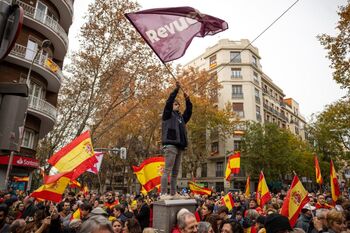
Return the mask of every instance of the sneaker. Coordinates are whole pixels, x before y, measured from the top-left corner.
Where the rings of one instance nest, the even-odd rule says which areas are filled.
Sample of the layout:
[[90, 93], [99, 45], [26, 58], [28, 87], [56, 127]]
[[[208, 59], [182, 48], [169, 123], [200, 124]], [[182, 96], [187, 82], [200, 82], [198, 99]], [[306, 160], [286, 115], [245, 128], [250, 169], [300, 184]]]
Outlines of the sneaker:
[[159, 200], [169, 200], [173, 199], [173, 196], [166, 194], [162, 194], [161, 196], [160, 194]]

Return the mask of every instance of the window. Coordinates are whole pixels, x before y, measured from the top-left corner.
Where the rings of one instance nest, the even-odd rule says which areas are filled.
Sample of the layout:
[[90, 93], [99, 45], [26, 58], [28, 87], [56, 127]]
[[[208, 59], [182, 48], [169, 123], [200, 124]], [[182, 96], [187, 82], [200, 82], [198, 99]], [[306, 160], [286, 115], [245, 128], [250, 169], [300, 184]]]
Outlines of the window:
[[244, 108], [243, 103], [233, 103], [233, 110], [240, 118], [244, 118]]
[[259, 77], [257, 72], [253, 72], [254, 82], [258, 84], [259, 84]]
[[216, 55], [214, 55], [210, 57], [209, 60], [209, 68], [215, 68], [217, 66]]
[[256, 87], [255, 90], [255, 99], [256, 103], [260, 104], [260, 93], [258, 89]]
[[27, 45], [25, 55], [25, 59], [32, 61], [33, 60], [37, 50], [38, 46], [38, 43], [37, 45], [36, 41], [29, 39], [27, 43]]
[[241, 149], [241, 141], [235, 140], [234, 143], [234, 151], [240, 151]]
[[35, 13], [34, 18], [42, 22], [45, 22], [45, 20], [48, 8], [46, 5], [39, 1], [38, 0], [37, 5], [35, 11]]
[[258, 121], [261, 121], [260, 107], [258, 106], [256, 106], [256, 117]]
[[201, 177], [207, 177], [207, 163], [202, 163], [201, 166]]
[[213, 142], [211, 145], [211, 150], [212, 154], [215, 154], [219, 152], [219, 143], [217, 142]]
[[230, 52], [230, 63], [241, 63], [241, 53], [239, 52]]
[[241, 68], [231, 68], [231, 78], [242, 78], [241, 72]]
[[232, 85], [232, 98], [235, 99], [242, 99], [243, 97], [242, 85]]
[[29, 129], [25, 129], [24, 131], [22, 143], [22, 147], [28, 148], [30, 149], [34, 149], [34, 147], [36, 139], [36, 135], [34, 131]]
[[216, 177], [223, 177], [224, 175], [224, 167], [223, 162], [217, 162], [216, 165]]
[[254, 56], [252, 56], [253, 60], [252, 64], [257, 67], [258, 62], [257, 64], [257, 58]]

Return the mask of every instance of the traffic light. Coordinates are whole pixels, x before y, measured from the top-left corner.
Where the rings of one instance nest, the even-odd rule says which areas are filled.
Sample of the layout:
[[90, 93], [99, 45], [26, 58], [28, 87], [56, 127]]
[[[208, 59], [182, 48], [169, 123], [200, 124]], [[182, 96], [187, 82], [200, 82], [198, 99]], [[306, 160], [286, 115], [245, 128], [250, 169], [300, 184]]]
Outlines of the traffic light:
[[127, 153], [127, 149], [125, 147], [121, 147], [120, 150], [120, 158], [122, 159], [126, 159]]
[[22, 27], [23, 21], [24, 10], [18, 4], [11, 5], [6, 1], [0, 1], [0, 61], [6, 57], [11, 50], [15, 43], [18, 37]]

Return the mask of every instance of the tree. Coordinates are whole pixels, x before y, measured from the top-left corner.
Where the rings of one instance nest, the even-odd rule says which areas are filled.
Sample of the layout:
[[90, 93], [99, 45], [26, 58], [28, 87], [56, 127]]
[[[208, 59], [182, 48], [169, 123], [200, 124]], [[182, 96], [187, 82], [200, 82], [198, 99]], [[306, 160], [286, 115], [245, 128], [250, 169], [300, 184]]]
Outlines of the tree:
[[[125, 18], [124, 13], [131, 10], [137, 10], [138, 6], [134, 2], [127, 0], [116, 1], [110, 0], [105, 1], [97, 0], [89, 6], [86, 22], [81, 29], [80, 38], [80, 50], [70, 55], [70, 64], [66, 66], [67, 76], [62, 85], [58, 102], [59, 115], [54, 129], [40, 144], [38, 156], [43, 161], [49, 157], [55, 151], [88, 128], [92, 131], [94, 142], [98, 147], [98, 141], [120, 120], [124, 118], [135, 108], [139, 105], [140, 99], [148, 98], [163, 82], [166, 77], [161, 66], [152, 52]], [[127, 102], [134, 105], [128, 104], [128, 109], [124, 108]], [[110, 124], [103, 124], [108, 120]], [[113, 122], [110, 120], [113, 114]]]
[[250, 175], [258, 177], [259, 172], [263, 169], [268, 181], [283, 181], [288, 174], [291, 179], [294, 171], [301, 176], [312, 177], [314, 171], [313, 158], [311, 149], [307, 144], [287, 130], [279, 128], [276, 124], [268, 123], [263, 125], [259, 123], [248, 122], [246, 132], [242, 139], [242, 165], [249, 171]]
[[316, 153], [321, 156], [327, 161], [329, 162], [332, 157], [335, 160], [342, 159], [349, 160], [350, 141], [349, 143], [350, 135], [350, 102], [349, 98], [345, 98], [327, 106], [324, 111], [319, 114], [314, 116], [314, 120], [309, 124], [307, 129], [308, 139], [311, 144], [315, 146]]
[[336, 28], [338, 29], [338, 33], [336, 36], [332, 36], [325, 34], [319, 36], [319, 40], [328, 52], [327, 56], [331, 61], [331, 65], [330, 67], [334, 70], [333, 75], [334, 80], [338, 83], [342, 85], [343, 88], [350, 88], [350, 61], [349, 57], [350, 53], [350, 1], [348, 1], [347, 5], [340, 7], [338, 14], [341, 17]]

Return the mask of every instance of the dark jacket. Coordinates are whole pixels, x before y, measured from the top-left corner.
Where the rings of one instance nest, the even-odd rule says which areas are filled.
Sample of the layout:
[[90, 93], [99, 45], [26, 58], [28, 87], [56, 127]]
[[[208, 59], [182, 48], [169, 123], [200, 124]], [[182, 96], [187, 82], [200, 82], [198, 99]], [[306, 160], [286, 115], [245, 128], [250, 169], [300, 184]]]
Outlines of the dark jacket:
[[310, 222], [312, 218], [313, 217], [306, 216], [305, 214], [301, 214], [297, 221], [295, 225], [295, 228], [299, 228], [303, 229], [306, 233], [309, 232]]
[[190, 120], [192, 113], [192, 104], [188, 96], [186, 99], [186, 108], [183, 115], [177, 111], [173, 111], [173, 104], [180, 88], [176, 88], [170, 95], [167, 100], [163, 113], [162, 118], [162, 145], [174, 145], [182, 149], [186, 148], [188, 144], [187, 137], [187, 133], [185, 124]]
[[142, 230], [147, 227], [150, 227], [150, 209], [149, 207], [145, 202], [140, 209], [141, 210], [135, 210], [134, 213], [135, 217], [139, 222]]

